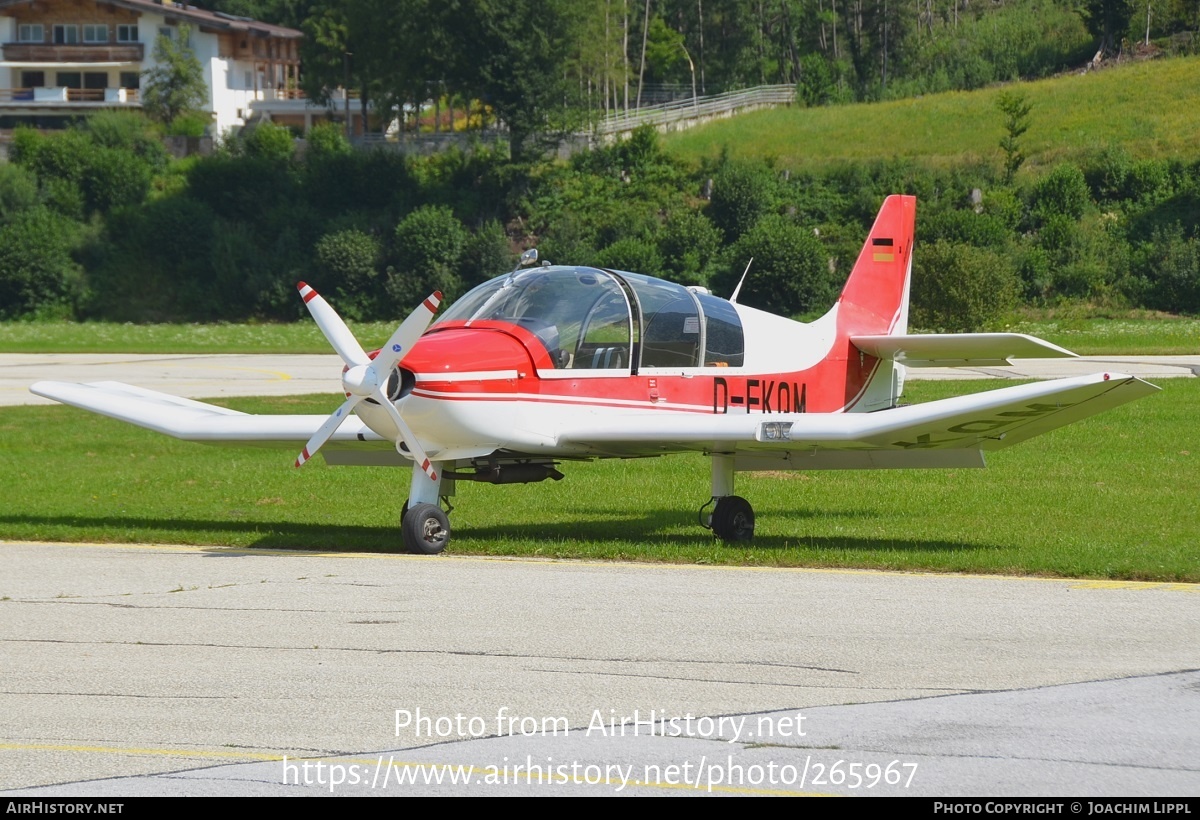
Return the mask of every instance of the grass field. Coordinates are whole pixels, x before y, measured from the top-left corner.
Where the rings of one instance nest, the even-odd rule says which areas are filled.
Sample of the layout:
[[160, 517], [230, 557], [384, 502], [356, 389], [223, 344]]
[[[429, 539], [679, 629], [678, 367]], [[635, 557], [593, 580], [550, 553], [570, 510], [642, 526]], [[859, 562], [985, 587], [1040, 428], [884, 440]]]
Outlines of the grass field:
[[[1200, 443], [1194, 429], [1200, 380], [1165, 380], [1163, 392], [993, 456], [988, 470], [740, 474], [737, 488], [756, 508], [759, 529], [752, 547], [724, 547], [696, 525], [696, 510], [708, 497], [709, 468], [702, 456], [565, 465], [563, 482], [500, 487], [463, 483], [454, 501], [452, 553], [757, 565], [863, 567], [1200, 582], [1200, 507], [1194, 500], [1200, 481]], [[378, 468], [331, 468], [318, 459], [302, 470], [291, 469], [292, 450], [224, 449], [180, 442], [65, 407], [19, 407], [0, 410], [0, 477], [7, 494], [0, 511], [0, 539], [154, 542], [350, 551], [399, 550], [398, 515], [408, 483], [407, 471]], [[330, 398], [321, 396], [228, 402], [241, 409], [260, 412], [328, 412]], [[927, 382], [910, 385], [910, 399], [922, 401], [996, 384]]]
[[[248, 354], [331, 353], [331, 348], [313, 322], [303, 321], [289, 324], [147, 325], [57, 322], [0, 322], [0, 353], [151, 353]], [[1103, 354], [1200, 354], [1200, 320], [1175, 317], [1148, 318], [1137, 313], [1117, 318], [1097, 318], [1075, 313], [1021, 315], [1013, 319], [1007, 330], [1039, 336], [1082, 355]], [[350, 323], [355, 334], [365, 345], [382, 344], [396, 328], [388, 322]]]
[[1193, 136], [1200, 131], [1200, 57], [1190, 57], [1118, 66], [1099, 71], [970, 92], [957, 92], [874, 104], [815, 108], [783, 108], [751, 113], [669, 135], [664, 141], [669, 152], [692, 162], [717, 156], [724, 147], [733, 157], [774, 159], [785, 169], [823, 168], [832, 162], [905, 157], [946, 165], [981, 159], [1000, 163], [1004, 119], [996, 107], [996, 97], [1003, 89], [1022, 92], [1033, 105], [1028, 132], [1020, 140], [1030, 170], [1118, 142], [1133, 156], [1197, 158], [1200, 146]]
[[[194, 353], [231, 354], [248, 353], [271, 354], [332, 352], [329, 344], [313, 321], [304, 320], [291, 323], [253, 324], [129, 324], [105, 322], [80, 323], [61, 321], [29, 322], [0, 322], [0, 353]], [[386, 342], [397, 324], [380, 322], [370, 323], [347, 322], [355, 334], [365, 344]]]

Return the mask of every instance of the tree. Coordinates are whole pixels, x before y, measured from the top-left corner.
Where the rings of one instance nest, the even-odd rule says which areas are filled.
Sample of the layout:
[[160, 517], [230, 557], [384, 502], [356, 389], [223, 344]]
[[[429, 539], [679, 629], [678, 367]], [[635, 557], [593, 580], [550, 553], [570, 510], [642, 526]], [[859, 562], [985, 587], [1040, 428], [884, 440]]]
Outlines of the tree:
[[999, 94], [996, 101], [997, 107], [1005, 117], [1006, 136], [1001, 140], [1000, 145], [1005, 154], [1005, 181], [1011, 184], [1016, 172], [1026, 159], [1021, 152], [1018, 140], [1030, 127], [1029, 116], [1032, 106], [1022, 93], [1005, 91]]
[[154, 50], [154, 65], [143, 72], [145, 80], [141, 95], [144, 110], [152, 118], [168, 126], [181, 115], [198, 110], [208, 99], [208, 88], [202, 67], [189, 44], [190, 28], [180, 25], [176, 36], [172, 37], [161, 34], [157, 37]]
[[508, 126], [511, 157], [518, 161], [529, 158], [535, 136], [563, 130], [569, 106], [565, 105], [573, 90], [563, 72], [577, 20], [572, 18], [570, 0], [480, 0], [468, 9], [456, 2], [439, 3], [447, 31], [458, 43], [450, 54], [456, 55], [449, 74], [454, 87], [468, 97], [482, 98]]
[[1089, 32], [1099, 38], [1099, 56], [1106, 56], [1119, 49], [1121, 39], [1129, 27], [1133, 12], [1130, 0], [1086, 0], [1078, 10]]

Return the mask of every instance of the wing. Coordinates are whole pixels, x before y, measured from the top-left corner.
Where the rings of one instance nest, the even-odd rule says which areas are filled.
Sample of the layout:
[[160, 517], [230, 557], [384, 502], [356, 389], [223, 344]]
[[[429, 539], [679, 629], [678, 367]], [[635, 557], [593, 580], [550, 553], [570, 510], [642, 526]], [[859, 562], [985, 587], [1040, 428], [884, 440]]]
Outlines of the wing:
[[[45, 381], [34, 384], [30, 389], [35, 394], [184, 440], [213, 443], [233, 443], [241, 445], [285, 445], [292, 447], [307, 441], [326, 420], [325, 415], [252, 415], [184, 398], [116, 382], [103, 382], [84, 384]], [[391, 450], [395, 445], [371, 431], [358, 417], [350, 417], [331, 438], [331, 442], [355, 442]]]
[[650, 413], [563, 432], [558, 443], [593, 447], [596, 454], [627, 455], [688, 450], [735, 453], [737, 469], [844, 469], [983, 466], [983, 452], [1001, 449], [1157, 391], [1158, 387], [1123, 374], [1097, 374], [1083, 377], [1028, 384], [871, 413], [813, 414], [758, 414], [683, 416]]

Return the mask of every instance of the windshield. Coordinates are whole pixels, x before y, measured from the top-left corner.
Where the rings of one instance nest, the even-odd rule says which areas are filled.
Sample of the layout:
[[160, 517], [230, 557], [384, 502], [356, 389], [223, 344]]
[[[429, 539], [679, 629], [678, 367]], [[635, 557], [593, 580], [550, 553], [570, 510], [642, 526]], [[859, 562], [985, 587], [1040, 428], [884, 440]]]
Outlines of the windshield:
[[558, 368], [625, 368], [630, 364], [631, 327], [629, 306], [623, 289], [612, 274], [589, 268], [537, 268], [514, 273], [483, 284], [455, 303], [438, 322], [500, 321], [520, 326], [537, 336]]

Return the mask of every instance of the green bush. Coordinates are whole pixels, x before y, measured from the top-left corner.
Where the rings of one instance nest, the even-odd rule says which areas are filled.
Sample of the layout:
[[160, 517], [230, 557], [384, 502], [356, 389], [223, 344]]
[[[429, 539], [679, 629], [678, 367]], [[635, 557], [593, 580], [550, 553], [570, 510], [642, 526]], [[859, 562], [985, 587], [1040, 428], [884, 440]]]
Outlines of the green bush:
[[1200, 243], [1193, 237], [1185, 237], [1181, 227], [1177, 224], [1154, 231], [1150, 241], [1139, 247], [1134, 265], [1141, 279], [1148, 282], [1147, 302], [1150, 307], [1172, 312], [1200, 314]]
[[214, 124], [211, 114], [201, 111], [188, 111], [178, 115], [167, 125], [166, 132], [169, 136], [184, 137], [202, 137], [208, 135]]
[[917, 328], [950, 332], [973, 332], [995, 326], [1012, 311], [1016, 304], [1019, 287], [1018, 279], [1007, 256], [992, 250], [954, 242], [940, 241], [924, 247], [915, 255], [912, 285], [911, 324]]
[[0, 221], [7, 221], [20, 212], [28, 209], [37, 204], [39, 197], [37, 181], [35, 176], [25, 168], [11, 163], [2, 163], [0, 167]]
[[76, 219], [95, 212], [105, 213], [116, 207], [141, 204], [148, 192], [154, 169], [153, 158], [147, 158], [127, 145], [118, 144], [112, 147], [96, 139], [110, 140], [120, 143], [123, 138], [118, 132], [121, 127], [113, 124], [111, 128], [102, 127], [95, 135], [88, 131], [73, 129], [53, 135], [33, 137], [22, 131], [18, 140], [17, 163], [33, 172], [46, 192], [47, 201], [63, 213]]
[[685, 284], [706, 285], [721, 245], [721, 233], [711, 221], [700, 212], [689, 210], [680, 210], [670, 216], [663, 228], [659, 244], [664, 260], [664, 273], [667, 278]]
[[112, 149], [119, 149], [134, 154], [156, 172], [163, 170], [168, 163], [169, 155], [164, 146], [155, 125], [139, 111], [98, 111], [88, 117], [81, 126], [95, 144]]
[[808, 107], [815, 107], [829, 104], [832, 100], [835, 90], [832, 72], [826, 59], [819, 54], [813, 53], [804, 56], [801, 60], [800, 69], [800, 79], [797, 85], [797, 98]]
[[247, 156], [257, 158], [282, 161], [291, 160], [295, 150], [295, 144], [292, 132], [288, 128], [276, 125], [269, 121], [264, 121], [242, 132], [241, 145]]
[[81, 227], [68, 219], [44, 207], [36, 207], [21, 212], [0, 228], [0, 320], [33, 317], [72, 317], [83, 288], [83, 272], [71, 255]]
[[1010, 231], [1000, 219], [985, 212], [978, 214], [969, 209], [951, 209], [942, 211], [922, 220], [918, 224], [918, 239], [922, 244], [942, 240], [973, 245], [977, 247], [1003, 248], [1010, 238]]
[[317, 159], [333, 156], [343, 156], [351, 153], [352, 147], [346, 136], [344, 126], [333, 122], [324, 122], [314, 125], [309, 131], [306, 138], [306, 158]]
[[106, 213], [118, 207], [140, 205], [145, 199], [150, 188], [152, 173], [149, 165], [132, 153], [119, 148], [98, 148], [94, 149], [82, 173], [80, 182], [87, 211]]
[[509, 272], [514, 268], [516, 257], [512, 250], [509, 238], [501, 224], [494, 219], [486, 222], [466, 239], [460, 262], [459, 273], [464, 289], [469, 289], [491, 278]]
[[741, 277], [747, 262], [753, 258], [751, 269], [739, 296], [738, 302], [783, 315], [794, 315], [829, 307], [834, 295], [828, 272], [827, 256], [819, 240], [815, 238], [811, 230], [798, 226], [782, 216], [773, 214], [764, 217], [730, 249], [727, 265], [713, 280], [713, 288], [720, 293], [732, 293]]
[[267, 158], [223, 156], [219, 155], [206, 158], [193, 166], [188, 173], [188, 184], [190, 196], [204, 203], [216, 214], [223, 218], [257, 225], [262, 223], [265, 213], [277, 206], [296, 204], [296, 186], [290, 165]]
[[662, 276], [663, 260], [656, 246], [649, 241], [634, 237], [628, 237], [619, 240], [604, 248], [596, 255], [594, 264], [599, 267], [646, 274], [652, 276]]
[[774, 173], [762, 163], [726, 162], [715, 175], [708, 215], [714, 224], [723, 231], [728, 241], [735, 241], [750, 230], [760, 217], [774, 210], [778, 199], [779, 185]]
[[1056, 166], [1049, 172], [1035, 181], [1032, 187], [1030, 198], [1030, 212], [1041, 223], [1056, 215], [1061, 215], [1075, 219], [1081, 218], [1090, 203], [1090, 194], [1087, 182], [1081, 169], [1076, 165], [1069, 163], [1063, 163]]
[[454, 299], [461, 289], [461, 281], [457, 273], [467, 237], [467, 231], [448, 207], [423, 206], [410, 213], [395, 228], [393, 257], [395, 264], [389, 271], [385, 286], [394, 315], [406, 315], [434, 290], [441, 291], [447, 299]]
[[376, 238], [358, 229], [348, 229], [326, 234], [314, 245], [314, 281], [322, 291], [330, 287], [336, 295], [336, 302], [339, 313], [349, 318], [360, 319], [372, 317], [376, 301], [376, 288], [379, 276], [378, 263], [381, 252], [380, 243]]

